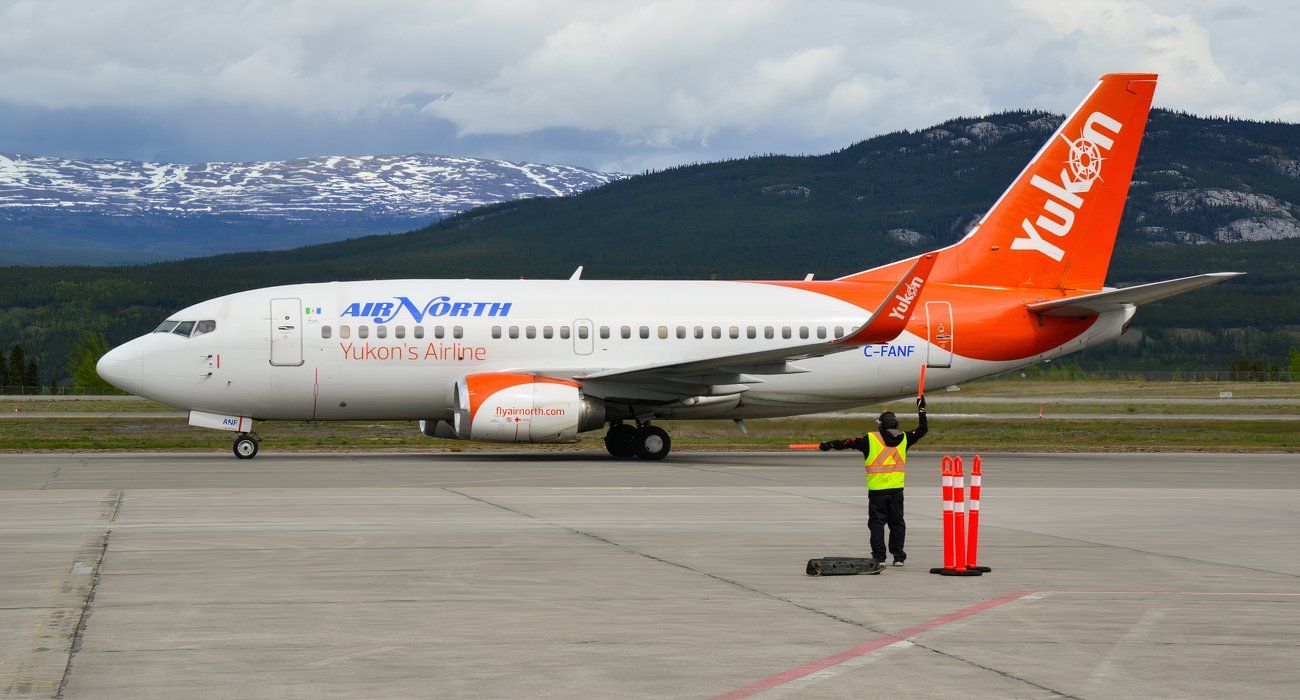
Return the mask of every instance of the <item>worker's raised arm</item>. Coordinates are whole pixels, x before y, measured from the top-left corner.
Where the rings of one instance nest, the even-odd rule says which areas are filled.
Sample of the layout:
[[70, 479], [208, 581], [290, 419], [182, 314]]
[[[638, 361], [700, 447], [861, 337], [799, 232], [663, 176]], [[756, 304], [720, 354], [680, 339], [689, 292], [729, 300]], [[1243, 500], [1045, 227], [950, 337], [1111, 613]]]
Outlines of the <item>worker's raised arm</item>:
[[906, 433], [907, 442], [907, 446], [910, 447], [928, 433], [928, 424], [926, 412], [926, 403], [923, 395], [917, 398], [918, 427]]

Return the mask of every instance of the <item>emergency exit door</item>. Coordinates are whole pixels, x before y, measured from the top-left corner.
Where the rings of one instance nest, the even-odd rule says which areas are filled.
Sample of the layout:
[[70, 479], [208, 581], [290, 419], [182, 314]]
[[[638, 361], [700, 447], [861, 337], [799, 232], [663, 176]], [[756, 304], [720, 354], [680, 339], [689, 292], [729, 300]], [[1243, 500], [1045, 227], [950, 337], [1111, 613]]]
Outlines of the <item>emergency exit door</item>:
[[926, 312], [928, 341], [926, 362], [928, 367], [942, 368], [951, 367], [953, 352], [953, 320], [951, 303], [943, 301], [926, 302], [925, 308]]
[[573, 326], [573, 340], [575, 353], [581, 355], [588, 355], [592, 354], [594, 348], [593, 325], [592, 321], [585, 319], [579, 319], [574, 321]]
[[300, 299], [296, 298], [272, 299], [270, 305], [270, 364], [274, 366], [299, 366], [303, 364], [302, 326], [302, 307]]

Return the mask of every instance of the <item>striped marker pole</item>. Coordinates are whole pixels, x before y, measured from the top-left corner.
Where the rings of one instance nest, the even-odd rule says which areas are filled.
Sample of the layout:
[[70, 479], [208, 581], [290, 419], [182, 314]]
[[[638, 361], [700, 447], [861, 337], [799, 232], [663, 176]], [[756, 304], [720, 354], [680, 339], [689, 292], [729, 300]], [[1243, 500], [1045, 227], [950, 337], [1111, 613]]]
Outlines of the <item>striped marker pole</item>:
[[966, 542], [965, 519], [964, 484], [963, 462], [959, 455], [955, 460], [953, 480], [953, 510], [955, 554], [955, 570], [959, 572], [966, 572]]
[[953, 472], [953, 458], [948, 455], [944, 455], [941, 462], [943, 553], [943, 566], [930, 569], [931, 573], [937, 574], [954, 568], [955, 562], [955, 554], [953, 532], [953, 502], [952, 498]]
[[982, 471], [981, 457], [976, 454], [973, 458], [970, 482], [969, 527], [967, 550], [967, 568], [982, 573], [991, 571], [991, 567], [979, 566], [977, 562]]

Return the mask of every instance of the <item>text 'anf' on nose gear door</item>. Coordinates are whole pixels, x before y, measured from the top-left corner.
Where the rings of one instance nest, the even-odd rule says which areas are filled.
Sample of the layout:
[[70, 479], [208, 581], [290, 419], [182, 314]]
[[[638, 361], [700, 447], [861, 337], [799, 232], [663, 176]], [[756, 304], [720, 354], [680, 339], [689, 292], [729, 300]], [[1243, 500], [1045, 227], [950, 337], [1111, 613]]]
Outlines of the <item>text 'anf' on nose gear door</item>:
[[274, 366], [299, 366], [304, 363], [303, 354], [302, 311], [301, 299], [293, 298], [270, 300], [270, 364]]
[[928, 367], [937, 368], [946, 368], [952, 366], [954, 330], [952, 307], [950, 303], [945, 301], [931, 301], [925, 303], [928, 342], [926, 363]]

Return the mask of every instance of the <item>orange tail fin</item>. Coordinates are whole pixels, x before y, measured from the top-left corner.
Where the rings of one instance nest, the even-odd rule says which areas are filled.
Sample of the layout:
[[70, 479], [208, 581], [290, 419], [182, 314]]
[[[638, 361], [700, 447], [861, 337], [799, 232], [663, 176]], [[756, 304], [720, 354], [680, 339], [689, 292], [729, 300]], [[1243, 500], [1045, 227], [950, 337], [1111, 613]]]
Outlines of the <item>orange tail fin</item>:
[[[1109, 264], [1156, 83], [1156, 74], [1105, 74], [1081, 105], [1068, 117], [972, 231], [939, 259], [932, 276], [932, 281], [1002, 287], [1028, 287], [1096, 290], [1102, 287]], [[860, 282], [889, 276], [888, 266], [843, 278]]]

